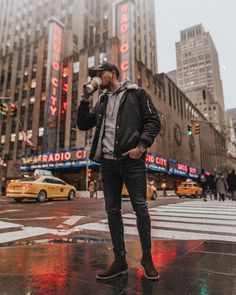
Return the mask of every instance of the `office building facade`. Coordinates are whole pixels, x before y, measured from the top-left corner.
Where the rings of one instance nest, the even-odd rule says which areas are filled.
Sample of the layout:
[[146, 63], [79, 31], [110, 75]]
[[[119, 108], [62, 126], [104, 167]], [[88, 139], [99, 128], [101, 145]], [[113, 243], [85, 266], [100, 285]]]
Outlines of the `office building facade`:
[[[200, 110], [205, 114], [207, 119], [213, 123], [218, 130], [224, 129], [225, 120], [224, 107], [224, 99], [218, 59], [218, 54], [213, 41], [209, 32], [206, 32], [201, 24], [185, 29], [180, 32], [181, 38], [180, 42], [176, 42], [177, 81], [177, 85], [182, 89]], [[199, 97], [200, 91], [202, 94], [200, 98]], [[198, 100], [195, 99], [198, 95]]]

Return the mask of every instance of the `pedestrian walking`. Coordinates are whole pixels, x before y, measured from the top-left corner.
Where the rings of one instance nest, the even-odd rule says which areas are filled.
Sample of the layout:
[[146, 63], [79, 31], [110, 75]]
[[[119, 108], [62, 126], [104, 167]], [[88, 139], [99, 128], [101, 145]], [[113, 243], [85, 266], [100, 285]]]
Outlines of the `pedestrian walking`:
[[231, 196], [230, 198], [235, 201], [236, 199], [236, 176], [235, 171], [236, 170], [232, 169], [231, 173], [228, 174], [226, 179], [228, 184], [230, 196]]
[[94, 181], [90, 181], [89, 186], [90, 198], [93, 198], [94, 196], [94, 190], [95, 184], [94, 186]]
[[212, 174], [208, 175], [207, 180], [207, 188], [209, 189], [210, 199], [212, 200], [214, 197], [214, 200], [217, 200], [216, 184], [215, 181], [215, 175], [211, 173]]
[[[126, 259], [126, 252], [124, 240], [124, 231], [121, 212], [121, 195], [123, 183], [125, 183], [131, 197], [131, 202], [137, 218], [137, 226], [141, 243], [142, 251], [141, 263], [146, 277], [151, 280], [155, 280], [160, 277], [154, 266], [151, 254], [151, 226], [150, 217], [146, 200], [146, 168], [145, 163], [146, 149], [151, 146], [161, 127], [159, 115], [149, 95], [141, 88], [127, 80], [125, 80], [120, 83], [118, 79], [120, 74], [118, 69], [114, 64], [107, 63], [95, 68], [89, 69], [89, 74], [93, 79], [89, 85], [85, 84], [83, 88], [83, 96], [80, 104], [78, 108], [77, 125], [80, 130], [87, 130], [96, 126], [96, 129], [90, 154], [90, 159], [101, 163], [101, 167], [105, 205], [113, 247], [114, 257], [114, 261], [108, 269], [98, 274], [96, 278], [102, 280], [109, 279], [128, 272], [128, 267]], [[103, 91], [94, 109], [90, 109], [88, 90], [93, 89], [97, 89], [96, 83], [100, 85], [100, 90]]]
[[98, 181], [94, 180], [94, 197], [97, 198], [98, 197], [97, 194], [97, 182]]
[[207, 176], [204, 169], [202, 169], [200, 175], [199, 173], [198, 181], [202, 189], [202, 196], [204, 201], [207, 201]]
[[218, 171], [218, 174], [216, 178], [216, 186], [217, 192], [219, 195], [219, 201], [225, 201], [225, 197], [228, 187], [228, 185], [225, 178], [220, 171], [219, 173]]

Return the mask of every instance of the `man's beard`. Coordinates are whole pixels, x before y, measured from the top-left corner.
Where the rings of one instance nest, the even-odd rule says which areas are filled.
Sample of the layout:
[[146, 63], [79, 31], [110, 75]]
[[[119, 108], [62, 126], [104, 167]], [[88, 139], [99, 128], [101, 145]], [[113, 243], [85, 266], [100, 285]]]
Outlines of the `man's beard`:
[[100, 88], [101, 90], [108, 89], [109, 90], [111, 83], [109, 80], [105, 85], [102, 85], [101, 83]]

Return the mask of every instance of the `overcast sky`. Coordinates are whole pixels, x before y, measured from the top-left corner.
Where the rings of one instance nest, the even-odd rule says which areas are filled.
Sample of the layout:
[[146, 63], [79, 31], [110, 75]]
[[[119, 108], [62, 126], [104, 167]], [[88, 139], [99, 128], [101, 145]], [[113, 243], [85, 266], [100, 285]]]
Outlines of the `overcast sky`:
[[206, 32], [210, 32], [212, 38], [218, 53], [220, 69], [225, 101], [225, 108], [236, 108], [236, 0], [156, 0], [156, 6], [157, 39], [158, 59], [158, 72], [167, 72], [176, 68], [175, 42], [180, 41], [180, 30], [187, 28], [200, 23], [202, 24]]

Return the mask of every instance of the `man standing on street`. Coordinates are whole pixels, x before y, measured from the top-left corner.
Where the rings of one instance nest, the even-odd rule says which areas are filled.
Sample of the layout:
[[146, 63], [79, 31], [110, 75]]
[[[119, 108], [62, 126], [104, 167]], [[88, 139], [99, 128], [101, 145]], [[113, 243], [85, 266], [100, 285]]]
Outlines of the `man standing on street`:
[[89, 97], [85, 83], [83, 90], [83, 96], [78, 109], [77, 125], [80, 130], [87, 130], [96, 126], [96, 129], [90, 154], [90, 159], [101, 163], [102, 177], [106, 212], [112, 241], [115, 260], [108, 269], [98, 274], [96, 278], [102, 280], [109, 279], [128, 272], [128, 266], [126, 260], [126, 253], [124, 239], [124, 230], [121, 213], [121, 195], [123, 183], [125, 183], [130, 195], [131, 202], [137, 218], [137, 226], [141, 243], [142, 251], [141, 263], [146, 277], [151, 280], [155, 280], [159, 279], [159, 275], [154, 266], [151, 254], [151, 225], [149, 213], [146, 200], [146, 168], [145, 163], [146, 149], [150, 147], [161, 128], [160, 119], [149, 95], [142, 89], [126, 80], [120, 83], [118, 79], [120, 74], [118, 68], [112, 64], [107, 63], [95, 68], [88, 69], [90, 77], [97, 77], [101, 79], [100, 91], [103, 91], [94, 109], [90, 110], [89, 105]]

